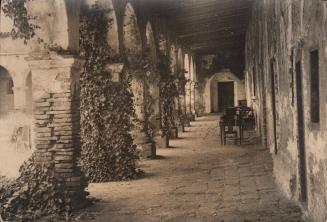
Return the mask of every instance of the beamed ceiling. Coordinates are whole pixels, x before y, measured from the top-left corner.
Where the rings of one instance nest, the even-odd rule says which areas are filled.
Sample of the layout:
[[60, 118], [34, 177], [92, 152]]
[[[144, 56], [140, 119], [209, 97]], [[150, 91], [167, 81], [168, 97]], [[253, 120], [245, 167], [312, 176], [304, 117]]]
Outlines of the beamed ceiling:
[[170, 28], [176, 36], [179, 42], [185, 45], [197, 54], [215, 54], [219, 52], [230, 51], [243, 51], [245, 42], [245, 34], [250, 17], [253, 0], [161, 0], [166, 10], [163, 12], [168, 19], [168, 24]]

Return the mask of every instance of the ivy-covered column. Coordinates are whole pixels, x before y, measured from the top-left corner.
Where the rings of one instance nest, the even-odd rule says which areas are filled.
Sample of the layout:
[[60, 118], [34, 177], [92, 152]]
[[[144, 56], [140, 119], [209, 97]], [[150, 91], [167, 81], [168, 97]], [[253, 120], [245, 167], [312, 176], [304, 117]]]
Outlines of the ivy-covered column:
[[35, 161], [41, 164], [53, 165], [55, 177], [62, 185], [71, 204], [71, 208], [77, 208], [84, 203], [86, 182], [78, 164], [78, 158], [80, 154], [80, 131], [79, 78], [82, 65], [80, 60], [70, 57], [40, 55], [29, 57], [29, 62], [32, 73], [33, 89], [33, 106], [34, 124]]
[[180, 92], [179, 92], [181, 107], [181, 115], [183, 122], [184, 127], [190, 127], [190, 122], [187, 115], [186, 100], [186, 85], [187, 81], [183, 74], [183, 77], [180, 82]]
[[187, 117], [189, 121], [194, 121], [193, 115], [192, 112], [192, 107], [191, 103], [192, 99], [192, 90], [191, 92], [192, 83], [189, 78], [188, 80], [185, 87], [186, 91], [185, 96], [186, 94], [186, 111]]
[[195, 120], [196, 111], [195, 110], [195, 88], [196, 82], [192, 81], [191, 84], [191, 90], [190, 88], [191, 94], [191, 113], [194, 117]]
[[134, 143], [138, 146], [137, 147], [140, 151], [142, 156], [149, 157], [153, 156], [153, 152], [155, 148], [155, 145], [152, 139], [151, 133], [147, 127], [148, 116], [146, 116], [145, 110], [147, 105], [146, 100], [146, 81], [145, 76], [133, 76], [131, 82], [131, 87], [133, 94], [133, 102], [135, 111], [134, 128], [132, 134], [134, 139]]
[[151, 157], [154, 158], [156, 157], [156, 147], [157, 145], [155, 141], [156, 141], [160, 138], [161, 134], [160, 113], [160, 99], [159, 78], [159, 74], [158, 74], [156, 69], [153, 68], [151, 71], [147, 71], [146, 74], [146, 89], [145, 96], [146, 100], [145, 103], [146, 125], [146, 130], [148, 135], [151, 139], [153, 142], [151, 153]]

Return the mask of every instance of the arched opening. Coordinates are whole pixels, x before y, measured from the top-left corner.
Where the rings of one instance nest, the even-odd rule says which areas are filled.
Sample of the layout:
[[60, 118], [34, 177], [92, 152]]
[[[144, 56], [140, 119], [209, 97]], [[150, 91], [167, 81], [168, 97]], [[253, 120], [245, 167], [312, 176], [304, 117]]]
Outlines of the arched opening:
[[233, 73], [227, 69], [215, 74], [207, 81], [205, 89], [205, 107], [206, 113], [218, 113], [223, 111], [225, 107], [232, 106], [237, 106], [239, 101], [245, 99], [245, 95], [244, 91], [245, 91], [244, 83]]
[[177, 60], [176, 49], [175, 45], [171, 45], [170, 50], [170, 70], [172, 74], [175, 74], [177, 70]]
[[106, 1], [101, 1], [103, 2], [102, 5], [105, 9], [108, 9], [108, 13], [107, 11], [106, 16], [110, 24], [109, 27], [107, 34], [107, 40], [110, 47], [114, 56], [118, 54], [119, 54], [119, 43], [118, 30], [117, 19], [115, 11], [113, 5], [112, 0], [108, 0]]
[[[24, 161], [31, 156], [32, 152], [31, 135], [31, 130], [32, 118], [27, 116], [24, 112], [23, 107], [15, 109], [15, 103], [14, 94], [20, 92], [14, 89], [16, 88], [23, 89], [19, 83], [17, 87], [8, 71], [8, 70], [1, 66], [0, 67], [0, 145], [0, 175], [12, 178], [18, 176], [19, 168]], [[28, 96], [30, 99], [25, 101], [27, 106], [31, 104], [31, 95], [27, 96], [28, 93], [31, 92], [31, 76], [29, 75], [26, 80], [26, 100]], [[26, 109], [31, 109], [30, 107], [26, 107]], [[22, 101], [25, 99], [22, 96]], [[23, 96], [25, 94], [18, 94]]]
[[125, 10], [123, 21], [123, 40], [125, 52], [125, 54], [127, 58], [129, 63], [137, 62], [137, 60], [140, 56], [142, 52], [142, 45], [140, 32], [138, 27], [137, 20], [134, 10], [131, 4], [127, 3]]
[[187, 80], [185, 87], [185, 100], [186, 114], [189, 115], [191, 114], [191, 102], [190, 93], [191, 95], [190, 88], [190, 79], [191, 75], [190, 62], [190, 58], [188, 54], [185, 54], [184, 62], [185, 76], [186, 82]]
[[150, 56], [150, 58], [152, 62], [153, 65], [157, 65], [157, 53], [155, 40], [151, 23], [149, 22], [147, 22], [146, 29], [146, 48], [147, 52]]
[[4, 67], [0, 66], [0, 118], [2, 118], [11, 113], [14, 109], [14, 83], [12, 78], [9, 73]]
[[189, 55], [187, 54], [185, 54], [184, 61], [185, 78], [188, 79], [189, 79], [190, 75], [190, 68]]

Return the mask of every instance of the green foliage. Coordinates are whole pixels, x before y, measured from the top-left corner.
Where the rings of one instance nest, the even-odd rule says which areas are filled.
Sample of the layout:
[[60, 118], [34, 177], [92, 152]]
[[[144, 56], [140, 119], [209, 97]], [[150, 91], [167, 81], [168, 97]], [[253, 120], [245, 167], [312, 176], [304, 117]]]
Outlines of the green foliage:
[[56, 179], [54, 173], [54, 164], [48, 165], [43, 165], [35, 161], [35, 156], [33, 155], [30, 159], [23, 164], [20, 169], [20, 176], [15, 180], [11, 182], [8, 182], [0, 188], [0, 212], [1, 216], [4, 220], [17, 221], [33, 221], [40, 218], [46, 219], [46, 221], [55, 221], [58, 216], [68, 217], [70, 213], [70, 200], [67, 196], [67, 192], [63, 189], [61, 184]]
[[138, 158], [136, 147], [130, 134], [132, 126], [131, 120], [134, 115], [133, 102], [132, 97], [134, 96], [130, 90], [130, 74], [127, 68], [122, 72], [120, 82], [113, 82], [110, 74], [105, 68], [106, 64], [113, 62], [111, 50], [107, 42], [106, 35], [111, 23], [105, 16], [105, 12], [94, 4], [91, 8], [84, 10], [81, 20], [80, 32], [81, 36], [81, 54], [85, 59], [85, 63], [81, 79], [81, 135], [82, 143], [81, 162], [82, 168], [89, 180], [93, 182], [101, 182], [119, 180], [127, 180], [135, 178], [138, 174], [137, 163]]
[[161, 56], [160, 61], [159, 68], [161, 76], [160, 86], [161, 110], [161, 120], [163, 137], [169, 135], [169, 132], [171, 128], [176, 127], [176, 122], [174, 113], [175, 105], [175, 99], [178, 98], [179, 94], [177, 86], [178, 76], [170, 72], [170, 67], [169, 62], [170, 62], [167, 56]]
[[30, 0], [4, 0], [2, 4], [2, 9], [6, 16], [8, 16], [13, 22], [14, 27], [13, 28], [10, 33], [6, 33], [5, 35], [10, 36], [14, 39], [19, 39], [17, 38], [23, 39], [25, 44], [26, 44], [28, 40], [29, 40], [35, 36], [35, 29], [39, 28], [38, 26], [31, 23], [31, 20], [33, 20], [36, 18], [29, 15], [28, 15], [26, 7], [27, 1], [32, 1]]

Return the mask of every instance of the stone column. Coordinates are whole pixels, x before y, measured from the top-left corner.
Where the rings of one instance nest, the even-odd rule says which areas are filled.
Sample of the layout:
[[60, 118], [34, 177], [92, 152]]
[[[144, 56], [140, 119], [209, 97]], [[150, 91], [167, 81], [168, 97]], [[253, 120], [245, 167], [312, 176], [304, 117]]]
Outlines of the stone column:
[[191, 83], [191, 113], [194, 117], [196, 113], [195, 110], [195, 86], [196, 84], [193, 80]]
[[195, 119], [195, 118], [192, 112], [192, 97], [193, 99], [192, 93], [192, 89], [191, 91], [192, 86], [192, 82], [190, 81], [189, 80], [186, 84], [186, 111], [187, 117], [189, 121], [194, 121]]
[[150, 83], [149, 84], [149, 92], [150, 100], [148, 105], [150, 106], [152, 111], [149, 116], [149, 122], [150, 126], [153, 130], [153, 141], [154, 143], [152, 147], [151, 157], [154, 158], [156, 157], [156, 148], [158, 143], [162, 142], [160, 141], [161, 137], [160, 114], [160, 92], [158, 80], [157, 79]]
[[133, 94], [134, 95], [133, 100], [136, 117], [134, 120], [135, 127], [132, 133], [134, 141], [138, 148], [141, 152], [142, 157], [148, 157], [152, 156], [152, 153], [154, 144], [152, 139], [145, 131], [145, 96], [145, 79], [143, 78], [138, 78], [134, 77], [131, 82], [131, 86]]
[[79, 208], [83, 204], [86, 194], [84, 190], [86, 183], [78, 165], [78, 158], [80, 154], [80, 102], [79, 97], [80, 93], [79, 86], [79, 78], [82, 65], [81, 61], [72, 57], [48, 56], [41, 55], [28, 58], [32, 73], [33, 89], [33, 97], [34, 141], [36, 152], [36, 160], [41, 163], [48, 164], [54, 164], [55, 175], [58, 180], [61, 181], [71, 200], [72, 208]]

